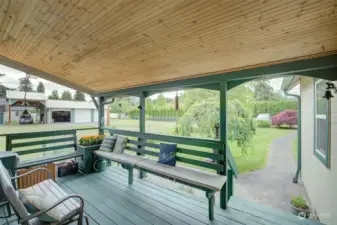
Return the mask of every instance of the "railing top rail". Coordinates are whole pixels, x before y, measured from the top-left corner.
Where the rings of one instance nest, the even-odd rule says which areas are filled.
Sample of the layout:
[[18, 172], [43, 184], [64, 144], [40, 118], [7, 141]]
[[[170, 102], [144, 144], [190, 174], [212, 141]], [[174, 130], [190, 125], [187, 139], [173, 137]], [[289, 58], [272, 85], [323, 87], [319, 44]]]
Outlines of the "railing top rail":
[[69, 130], [69, 133], [75, 131], [89, 130], [100, 129], [97, 127], [89, 127], [87, 128], [70, 129], [69, 129], [52, 130], [40, 131], [24, 132], [20, 132], [8, 133], [0, 134], [0, 138], [2, 136], [11, 136], [16, 135], [33, 134], [33, 135], [35, 134], [37, 135], [43, 133], [47, 133], [51, 134], [57, 132], [55, 133], [62, 132], [68, 132]]

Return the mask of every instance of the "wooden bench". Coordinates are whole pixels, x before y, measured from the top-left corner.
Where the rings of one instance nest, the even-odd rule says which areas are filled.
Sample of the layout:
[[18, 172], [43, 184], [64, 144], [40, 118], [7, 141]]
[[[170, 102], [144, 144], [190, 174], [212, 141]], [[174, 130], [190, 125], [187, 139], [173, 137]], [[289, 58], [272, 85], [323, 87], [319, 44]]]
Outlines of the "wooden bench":
[[[214, 204], [215, 200], [214, 195], [217, 191], [222, 191], [227, 180], [225, 173], [227, 167], [226, 165], [225, 144], [219, 141], [213, 140], [207, 140], [169, 136], [162, 135], [148, 134], [123, 130], [109, 129], [111, 135], [115, 134], [128, 136], [130, 138], [123, 154], [118, 154], [111, 152], [98, 151], [93, 152], [98, 156], [123, 164], [129, 170], [129, 183], [131, 186], [133, 179], [133, 169], [135, 168], [143, 172], [147, 172], [159, 176], [205, 191], [208, 202], [210, 220], [214, 220]], [[177, 165], [174, 167], [157, 163], [160, 143], [177, 143]]]
[[16, 167], [19, 169], [22, 168], [26, 168], [39, 165], [60, 161], [71, 158], [82, 157], [82, 153], [76, 151], [77, 138], [76, 137], [76, 130], [63, 130], [59, 131], [49, 131], [28, 133], [10, 134], [6, 135], [6, 150], [16, 152], [20, 156], [28, 155], [30, 154], [47, 152], [52, 151], [59, 151], [67, 149], [73, 150], [69, 152], [54, 154], [50, 156], [40, 157], [27, 160], [20, 160], [20, 164]]

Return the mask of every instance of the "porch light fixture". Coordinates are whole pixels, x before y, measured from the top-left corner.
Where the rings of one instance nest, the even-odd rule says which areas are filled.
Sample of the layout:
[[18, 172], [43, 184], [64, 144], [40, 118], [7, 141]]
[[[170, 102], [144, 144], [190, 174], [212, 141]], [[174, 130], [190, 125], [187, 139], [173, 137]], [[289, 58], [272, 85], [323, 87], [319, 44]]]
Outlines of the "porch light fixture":
[[334, 97], [331, 92], [332, 89], [335, 93], [337, 93], [337, 89], [334, 83], [330, 82], [325, 83], [327, 84], [327, 86], [325, 94], [323, 97], [324, 99], [325, 97], [328, 101], [329, 99]]

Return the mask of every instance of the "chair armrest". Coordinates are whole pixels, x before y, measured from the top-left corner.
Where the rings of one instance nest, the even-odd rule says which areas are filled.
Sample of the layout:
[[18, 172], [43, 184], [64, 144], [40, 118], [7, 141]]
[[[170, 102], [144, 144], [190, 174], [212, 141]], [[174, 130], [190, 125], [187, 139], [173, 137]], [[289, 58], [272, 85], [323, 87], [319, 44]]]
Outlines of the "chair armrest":
[[43, 170], [48, 172], [48, 179], [51, 179], [52, 176], [50, 171], [48, 169], [44, 168], [37, 168], [35, 169], [30, 171], [26, 173], [16, 176], [15, 176], [10, 179], [14, 180], [17, 179], [21, 177], [24, 177], [25, 176], [33, 173], [40, 170]]
[[80, 208], [78, 210], [79, 212], [83, 211], [84, 205], [84, 201], [82, 197], [78, 195], [69, 195], [61, 199], [52, 205], [48, 207], [45, 209], [41, 210], [22, 219], [18, 221], [20, 225], [21, 223], [23, 224], [28, 221], [34, 218], [38, 217], [43, 214], [52, 209], [63, 203], [65, 201], [71, 198], [78, 198], [80, 201]]

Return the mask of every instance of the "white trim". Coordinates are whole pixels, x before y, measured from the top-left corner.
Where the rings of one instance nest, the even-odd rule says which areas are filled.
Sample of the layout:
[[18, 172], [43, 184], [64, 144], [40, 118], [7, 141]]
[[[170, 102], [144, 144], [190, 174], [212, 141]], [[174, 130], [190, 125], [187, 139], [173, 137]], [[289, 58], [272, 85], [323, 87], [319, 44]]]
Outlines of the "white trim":
[[324, 114], [316, 114], [316, 119], [322, 119], [326, 120], [327, 118], [328, 117]]

